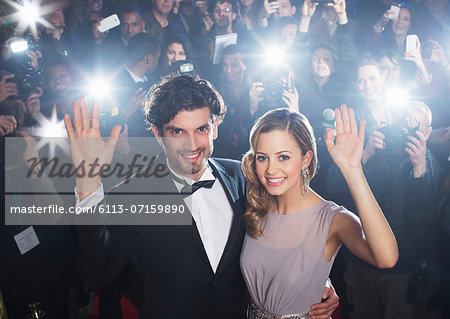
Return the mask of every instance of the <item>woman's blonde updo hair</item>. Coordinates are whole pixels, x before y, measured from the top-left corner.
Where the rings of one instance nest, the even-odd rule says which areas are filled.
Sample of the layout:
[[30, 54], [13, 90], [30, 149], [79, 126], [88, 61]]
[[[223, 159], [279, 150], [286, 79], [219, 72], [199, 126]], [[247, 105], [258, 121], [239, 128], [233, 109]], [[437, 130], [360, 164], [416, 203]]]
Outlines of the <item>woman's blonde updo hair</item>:
[[247, 180], [247, 199], [248, 205], [244, 217], [248, 234], [252, 237], [256, 238], [262, 235], [265, 226], [266, 216], [271, 206], [272, 208], [276, 197], [269, 194], [261, 183], [255, 171], [255, 154], [259, 137], [261, 134], [277, 130], [285, 131], [295, 138], [304, 156], [308, 151], [312, 151], [313, 157], [308, 168], [309, 174], [301, 176], [306, 189], [309, 182], [315, 174], [318, 165], [315, 139], [313, 133], [312, 127], [306, 117], [302, 114], [286, 108], [281, 108], [267, 112], [257, 120], [250, 133], [250, 149], [245, 155], [242, 161], [242, 166], [243, 172]]

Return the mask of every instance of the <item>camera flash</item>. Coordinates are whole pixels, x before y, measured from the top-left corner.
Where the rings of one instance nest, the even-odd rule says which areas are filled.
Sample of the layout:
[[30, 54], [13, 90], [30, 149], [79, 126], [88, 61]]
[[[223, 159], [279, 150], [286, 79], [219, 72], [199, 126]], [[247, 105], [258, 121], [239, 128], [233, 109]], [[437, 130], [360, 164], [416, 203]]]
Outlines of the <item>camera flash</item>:
[[28, 49], [28, 45], [27, 41], [23, 40], [24, 39], [21, 39], [13, 41], [10, 43], [10, 47], [13, 53], [17, 53], [22, 52]]

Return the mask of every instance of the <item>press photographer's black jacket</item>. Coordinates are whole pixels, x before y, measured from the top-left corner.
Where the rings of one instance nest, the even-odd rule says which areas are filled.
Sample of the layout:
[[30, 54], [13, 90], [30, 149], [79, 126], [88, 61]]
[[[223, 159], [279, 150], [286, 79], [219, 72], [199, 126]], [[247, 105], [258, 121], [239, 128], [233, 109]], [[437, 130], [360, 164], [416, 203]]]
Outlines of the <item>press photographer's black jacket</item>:
[[[376, 269], [380, 271], [398, 273], [406, 273], [418, 271], [421, 263], [426, 260], [429, 252], [432, 238], [431, 234], [436, 217], [437, 209], [437, 190], [439, 182], [439, 176], [442, 170], [439, 164], [432, 154], [427, 149], [426, 160], [427, 170], [421, 178], [414, 178], [412, 172], [413, 168], [406, 153], [403, 157], [396, 156], [391, 152], [377, 150], [375, 154], [366, 164], [364, 168], [365, 175], [373, 193], [396, 237], [399, 250], [399, 259], [395, 267], [391, 269]], [[334, 164], [328, 169], [327, 184], [329, 192], [346, 200], [345, 205], [356, 212], [353, 204], [349, 197], [349, 191], [344, 179], [337, 166]], [[369, 117], [362, 117], [367, 119], [365, 136], [367, 140], [371, 134], [374, 126]], [[400, 151], [404, 150], [404, 145], [398, 145]], [[361, 118], [361, 114], [357, 111], [357, 117]], [[370, 267], [374, 267], [362, 261], [358, 260]]]

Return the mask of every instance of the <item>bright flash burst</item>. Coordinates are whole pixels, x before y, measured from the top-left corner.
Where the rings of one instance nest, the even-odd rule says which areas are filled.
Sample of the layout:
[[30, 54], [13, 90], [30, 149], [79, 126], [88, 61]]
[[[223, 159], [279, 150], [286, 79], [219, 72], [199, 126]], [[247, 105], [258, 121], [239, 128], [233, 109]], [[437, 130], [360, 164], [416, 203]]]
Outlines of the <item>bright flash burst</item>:
[[18, 35], [22, 35], [28, 27], [30, 28], [34, 38], [37, 40], [38, 37], [36, 24], [38, 23], [45, 26], [45, 27], [52, 28], [54, 27], [46, 20], [41, 17], [55, 10], [55, 4], [49, 4], [44, 6], [40, 6], [42, 0], [24, 0], [22, 6], [14, 1], [10, 0], [6, 0], [4, 1], [17, 11], [5, 17], [5, 20], [13, 22], [18, 22], [17, 27], [16, 27]]
[[51, 118], [49, 119], [44, 116], [39, 116], [37, 120], [39, 123], [39, 128], [36, 129], [36, 135], [41, 137], [36, 148], [40, 149], [48, 144], [49, 146], [49, 153], [51, 159], [54, 155], [57, 146], [62, 149], [65, 153], [70, 154], [70, 148], [68, 143], [68, 139], [62, 137], [68, 137], [65, 129], [64, 122], [57, 119], [57, 111], [55, 107], [52, 112]]

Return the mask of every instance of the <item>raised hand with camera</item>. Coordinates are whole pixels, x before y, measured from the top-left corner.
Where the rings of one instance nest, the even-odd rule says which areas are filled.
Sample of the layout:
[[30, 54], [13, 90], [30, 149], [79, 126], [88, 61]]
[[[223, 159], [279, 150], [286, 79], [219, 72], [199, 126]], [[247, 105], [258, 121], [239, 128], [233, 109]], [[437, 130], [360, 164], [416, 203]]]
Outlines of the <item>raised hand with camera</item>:
[[299, 26], [299, 32], [306, 33], [308, 32], [311, 19], [317, 7], [318, 3], [316, 2], [312, 2], [312, 0], [305, 0], [303, 4], [301, 18]]
[[107, 36], [109, 32], [107, 29], [105, 32], [100, 32], [98, 28], [98, 27], [103, 19], [99, 19], [99, 20], [92, 24], [92, 29], [91, 29], [93, 37], [95, 43], [98, 44], [102, 43], [103, 41]]
[[268, 20], [269, 16], [277, 12], [279, 7], [278, 1], [274, 1], [264, 0], [263, 5], [260, 10], [259, 17], [259, 25], [262, 27], [267, 27], [268, 25]]
[[387, 24], [390, 20], [390, 16], [394, 14], [394, 11], [390, 10], [386, 10], [379, 20], [376, 22], [373, 28], [373, 30], [377, 33], [381, 33], [384, 29]]
[[405, 61], [409, 61], [413, 62], [416, 66], [418, 71], [418, 79], [424, 83], [429, 83], [430, 81], [430, 77], [422, 57], [421, 49], [421, 45], [419, 40], [417, 37], [416, 42], [417, 44], [415, 48], [410, 50], [407, 50], [404, 55], [403, 58]]
[[42, 53], [38, 50], [33, 51], [28, 49], [27, 54], [29, 58], [28, 64], [34, 69], [37, 70], [39, 69], [39, 60], [42, 59]]
[[372, 157], [375, 153], [377, 149], [385, 149], [385, 135], [377, 130], [375, 129], [374, 129], [371, 134], [369, 138], [363, 151], [362, 159], [362, 163], [365, 165]]
[[249, 93], [249, 108], [251, 115], [253, 115], [257, 112], [259, 108], [259, 104], [263, 99], [263, 94], [264, 90], [263, 83], [261, 82], [253, 82], [251, 85]]
[[431, 126], [425, 136], [420, 130], [416, 131], [416, 137], [412, 136], [408, 136], [409, 142], [406, 143], [405, 151], [408, 153], [411, 163], [413, 167], [413, 177], [417, 178], [421, 177], [426, 171], [426, 152], [427, 148], [426, 144], [429, 137], [431, 133]]
[[299, 112], [299, 95], [297, 90], [294, 86], [293, 92], [292, 92], [285, 90], [283, 92], [282, 99], [286, 104], [288, 107], [289, 108], [295, 111]]
[[42, 96], [43, 92], [42, 88], [38, 87], [37, 87], [35, 92], [31, 93], [28, 97], [26, 101], [26, 110], [28, 114], [32, 116], [35, 114], [40, 112], [40, 96]]
[[445, 55], [444, 49], [442, 47], [438, 42], [431, 40], [429, 40], [425, 41], [431, 44], [431, 51], [428, 59], [423, 58], [426, 63], [432, 62], [436, 63], [442, 67], [443, 68], [447, 68], [448, 70], [449, 64], [449, 63]]
[[409, 135], [405, 146], [405, 150], [413, 167], [413, 175], [416, 179], [422, 176], [426, 173], [427, 167], [426, 163], [427, 161], [427, 142], [432, 132], [431, 121], [431, 112], [425, 104], [421, 102], [414, 102], [413, 109], [407, 118], [407, 121], [410, 128], [415, 128], [416, 130]]
[[142, 108], [143, 104], [146, 94], [146, 91], [142, 88], [138, 88], [132, 95], [122, 112], [122, 114], [126, 122], [141, 106]]
[[263, 5], [262, 9], [265, 14], [265, 17], [269, 17], [272, 14], [276, 13], [279, 7], [278, 1], [273, 1], [265, 0], [263, 4]]
[[282, 97], [281, 97], [283, 102], [285, 103], [287, 107], [295, 111], [299, 112], [299, 95], [296, 87], [295, 86], [294, 74], [290, 71], [285, 81], [288, 89], [287, 90], [283, 90]]
[[337, 24], [339, 25], [343, 25], [348, 23], [348, 18], [346, 12], [346, 1], [344, 0], [335, 0], [333, 1], [335, 2], [326, 4], [327, 6], [334, 7], [332, 8], [336, 11], [337, 17]]
[[[424, 45], [422, 55], [424, 62], [428, 69], [429, 65], [430, 67], [430, 63], [434, 63], [438, 66], [440, 70], [444, 71], [444, 72], [448, 79], [450, 79], [450, 64], [441, 45], [437, 42], [432, 40], [427, 40]], [[426, 49], [429, 49], [427, 54], [425, 53]], [[450, 88], [450, 81], [449, 86]]]

